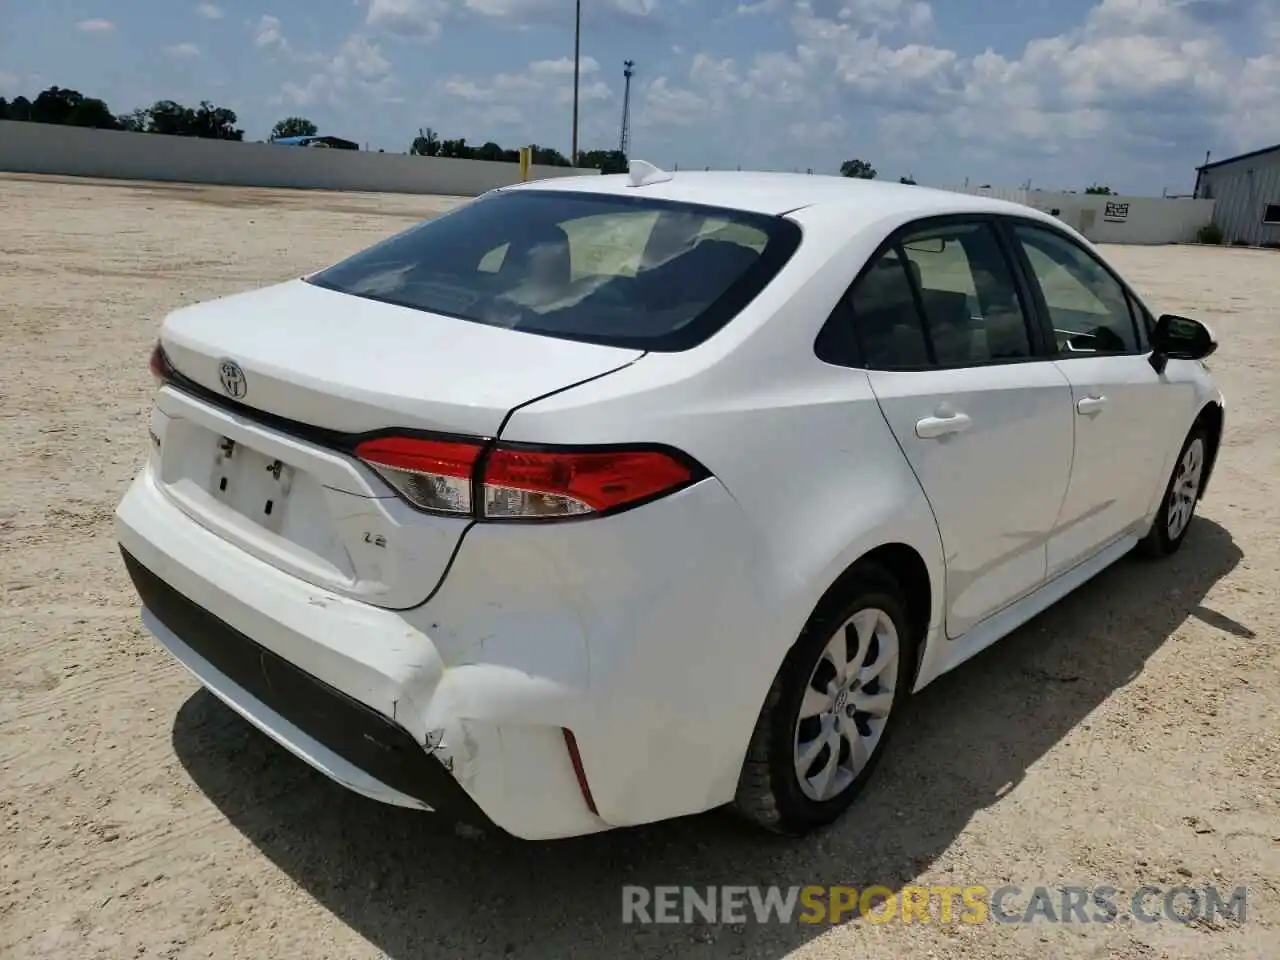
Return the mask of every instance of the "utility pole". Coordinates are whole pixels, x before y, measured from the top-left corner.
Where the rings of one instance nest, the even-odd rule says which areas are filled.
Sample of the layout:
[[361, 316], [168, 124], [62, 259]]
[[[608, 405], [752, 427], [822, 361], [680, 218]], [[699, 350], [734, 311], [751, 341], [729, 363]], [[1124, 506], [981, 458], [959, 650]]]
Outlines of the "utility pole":
[[579, 94], [580, 74], [581, 0], [575, 0], [574, 58], [573, 116], [572, 125], [571, 166], [576, 167], [578, 163]]

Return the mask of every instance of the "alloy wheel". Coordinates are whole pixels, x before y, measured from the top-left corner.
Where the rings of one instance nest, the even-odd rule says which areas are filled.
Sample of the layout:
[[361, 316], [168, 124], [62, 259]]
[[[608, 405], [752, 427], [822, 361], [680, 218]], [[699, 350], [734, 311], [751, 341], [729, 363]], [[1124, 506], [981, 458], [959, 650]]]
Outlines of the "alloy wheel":
[[794, 767], [801, 790], [812, 801], [825, 802], [847, 790], [867, 764], [878, 745], [895, 698], [900, 650], [898, 631], [889, 615], [879, 608], [866, 608], [853, 615], [832, 635], [812, 671], [802, 700], [794, 738]]
[[1175, 540], [1182, 535], [1191, 520], [1199, 492], [1203, 469], [1204, 457], [1203, 440], [1197, 436], [1188, 446], [1179, 462], [1168, 496], [1167, 509], [1167, 531], [1170, 539]]

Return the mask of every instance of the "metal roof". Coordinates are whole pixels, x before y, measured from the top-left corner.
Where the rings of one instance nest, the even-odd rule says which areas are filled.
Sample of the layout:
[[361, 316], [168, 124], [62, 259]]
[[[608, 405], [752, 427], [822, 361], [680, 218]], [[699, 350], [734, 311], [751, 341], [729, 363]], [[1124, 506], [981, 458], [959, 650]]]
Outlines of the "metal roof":
[[1205, 164], [1196, 168], [1199, 173], [1203, 171], [1242, 160], [1260, 157], [1275, 152], [1280, 151], [1280, 143], [1272, 146], [1256, 150], [1235, 156]]

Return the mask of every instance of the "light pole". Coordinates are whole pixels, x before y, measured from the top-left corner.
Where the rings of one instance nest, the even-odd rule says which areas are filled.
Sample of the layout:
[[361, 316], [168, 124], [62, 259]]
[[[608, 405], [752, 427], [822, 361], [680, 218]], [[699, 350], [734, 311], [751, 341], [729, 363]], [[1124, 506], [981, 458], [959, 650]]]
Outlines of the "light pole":
[[578, 160], [579, 95], [580, 62], [581, 4], [581, 0], [575, 0], [574, 60], [573, 116], [572, 123], [571, 166], [576, 167]]

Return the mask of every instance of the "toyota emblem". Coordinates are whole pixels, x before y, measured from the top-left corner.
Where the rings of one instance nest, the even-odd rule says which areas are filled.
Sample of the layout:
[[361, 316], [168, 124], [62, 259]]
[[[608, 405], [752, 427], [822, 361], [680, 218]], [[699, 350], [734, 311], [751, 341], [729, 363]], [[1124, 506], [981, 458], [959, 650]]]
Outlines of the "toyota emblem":
[[220, 361], [219, 370], [220, 382], [225, 393], [233, 399], [239, 400], [245, 396], [247, 388], [246, 378], [244, 372], [240, 366], [232, 360], [226, 359]]

